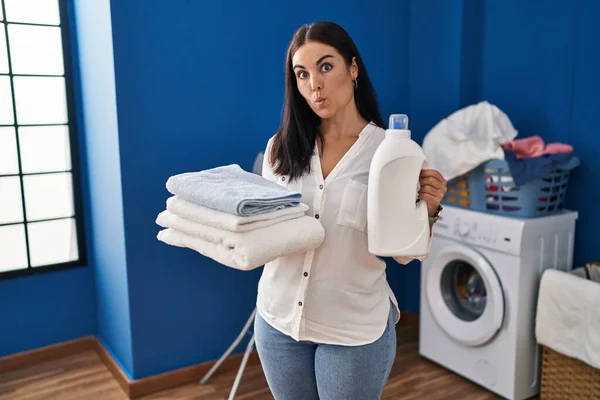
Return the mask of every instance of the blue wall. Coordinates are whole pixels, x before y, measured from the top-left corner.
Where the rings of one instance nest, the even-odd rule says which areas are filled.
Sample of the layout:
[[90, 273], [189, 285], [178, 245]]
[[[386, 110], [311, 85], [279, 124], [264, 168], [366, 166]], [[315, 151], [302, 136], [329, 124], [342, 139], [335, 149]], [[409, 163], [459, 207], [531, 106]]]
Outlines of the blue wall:
[[89, 241], [89, 251], [95, 273], [97, 304], [97, 335], [107, 349], [130, 376], [134, 369], [133, 358], [127, 262], [123, 217], [122, 183], [115, 87], [110, 8], [109, 0], [77, 1], [72, 3], [77, 42], [75, 49], [75, 69], [77, 112], [80, 128], [80, 136], [83, 141], [89, 200], [86, 204], [90, 211], [89, 225], [93, 232]]
[[[134, 360], [134, 376], [138, 378], [218, 357], [232, 341], [253, 309], [260, 270], [245, 273], [226, 268], [193, 252], [167, 246], [156, 239], [155, 217], [163, 209], [168, 196], [164, 184], [170, 175], [232, 163], [250, 169], [257, 152], [261, 151], [278, 126], [282, 107], [285, 51], [292, 34], [303, 23], [328, 18], [342, 24], [356, 40], [379, 92], [383, 113], [408, 111], [406, 50], [408, 42], [406, 2], [383, 2], [376, 7], [360, 1], [305, 2], [297, 6], [274, 0], [248, 3], [243, 1], [207, 2], [171, 1], [112, 1], [112, 17], [122, 186]], [[401, 270], [395, 270], [390, 280], [401, 284]]]
[[[600, 159], [593, 154], [600, 151], [600, 142], [594, 117], [600, 107], [600, 58], [596, 50], [600, 27], [595, 21], [600, 17], [600, 4], [594, 0], [508, 1], [485, 1], [467, 0], [452, 2], [428, 0], [411, 2], [410, 71], [410, 110], [414, 135], [419, 141], [440, 120], [457, 109], [485, 99], [507, 113], [521, 137], [540, 135], [548, 142], [558, 141], [572, 144], [583, 165], [573, 173], [567, 198], [567, 207], [579, 211], [580, 215], [577, 225], [574, 259], [575, 266], [600, 258], [595, 231], [600, 224], [600, 217], [595, 204], [600, 196]], [[415, 262], [406, 271], [404, 285], [404, 307], [415, 314], [419, 312], [419, 291], [420, 268]]]
[[575, 265], [581, 265], [592, 260], [600, 260], [600, 251], [598, 231], [600, 224], [600, 214], [598, 210], [598, 199], [600, 199], [600, 158], [598, 154], [600, 150], [600, 137], [598, 133], [598, 111], [600, 107], [600, 54], [598, 50], [598, 39], [600, 35], [600, 26], [597, 21], [600, 16], [600, 2], [593, 0], [579, 0], [578, 21], [576, 33], [577, 43], [573, 52], [575, 56], [572, 71], [572, 100], [569, 113], [570, 117], [567, 135], [568, 141], [573, 145], [584, 162], [582, 167], [574, 175], [571, 183], [572, 187], [568, 200], [571, 207], [580, 210], [580, 217], [575, 247]]
[[93, 269], [86, 267], [6, 280], [0, 280], [0, 357], [15, 353], [95, 334], [96, 329]]

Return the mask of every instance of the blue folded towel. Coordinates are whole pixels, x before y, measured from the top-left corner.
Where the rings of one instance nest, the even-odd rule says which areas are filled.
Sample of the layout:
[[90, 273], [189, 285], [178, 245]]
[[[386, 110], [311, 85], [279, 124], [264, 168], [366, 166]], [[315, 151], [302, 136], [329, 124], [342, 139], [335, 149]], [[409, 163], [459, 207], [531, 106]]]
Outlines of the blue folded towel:
[[293, 192], [286, 188], [261, 176], [245, 171], [238, 164], [233, 164], [202, 171], [185, 173], [172, 176], [167, 180], [166, 187], [169, 192], [191, 202], [201, 205], [205, 207], [240, 216], [249, 216], [263, 214], [285, 208], [300, 205], [301, 193]]

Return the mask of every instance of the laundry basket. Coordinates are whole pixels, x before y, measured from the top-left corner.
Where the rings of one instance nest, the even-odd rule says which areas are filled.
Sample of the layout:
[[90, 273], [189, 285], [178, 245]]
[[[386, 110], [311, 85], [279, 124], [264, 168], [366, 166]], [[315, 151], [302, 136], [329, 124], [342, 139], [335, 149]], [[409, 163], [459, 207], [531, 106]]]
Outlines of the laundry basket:
[[557, 169], [539, 179], [529, 182], [522, 186], [515, 185], [508, 164], [505, 160], [494, 159], [483, 163], [471, 171], [448, 182], [446, 195], [443, 201], [444, 204], [490, 213], [522, 217], [535, 217], [554, 213], [564, 208], [564, 201], [571, 169]]
[[600, 371], [577, 359], [569, 357], [542, 345], [543, 352], [542, 359], [541, 390], [541, 400], [585, 399], [600, 399]]
[[569, 399], [573, 400], [592, 399], [600, 399], [600, 343], [597, 336], [600, 329], [600, 282], [583, 278], [578, 273], [549, 269], [543, 273], [538, 297], [535, 328], [535, 336], [542, 350], [540, 392], [542, 400], [556, 400]]

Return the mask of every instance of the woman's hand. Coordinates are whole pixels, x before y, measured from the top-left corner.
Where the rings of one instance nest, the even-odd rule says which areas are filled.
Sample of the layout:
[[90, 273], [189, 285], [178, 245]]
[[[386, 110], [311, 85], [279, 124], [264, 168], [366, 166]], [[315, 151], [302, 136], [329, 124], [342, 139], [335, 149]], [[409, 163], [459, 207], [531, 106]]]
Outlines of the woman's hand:
[[420, 181], [419, 200], [426, 202], [429, 216], [433, 216], [437, 210], [447, 191], [447, 182], [437, 170], [431, 169], [423, 169], [420, 174]]

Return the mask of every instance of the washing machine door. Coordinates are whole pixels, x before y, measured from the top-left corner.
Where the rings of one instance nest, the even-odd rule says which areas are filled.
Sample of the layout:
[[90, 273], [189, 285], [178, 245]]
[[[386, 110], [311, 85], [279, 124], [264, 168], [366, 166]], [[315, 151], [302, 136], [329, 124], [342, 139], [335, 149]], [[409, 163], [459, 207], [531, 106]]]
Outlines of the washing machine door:
[[504, 300], [503, 291], [499, 280], [492, 266], [480, 253], [469, 247], [461, 245], [452, 245], [442, 249], [429, 268], [426, 283], [426, 296], [432, 314], [439, 325], [449, 336], [458, 342], [470, 346], [477, 346], [485, 343], [491, 339], [502, 326], [504, 315]]

